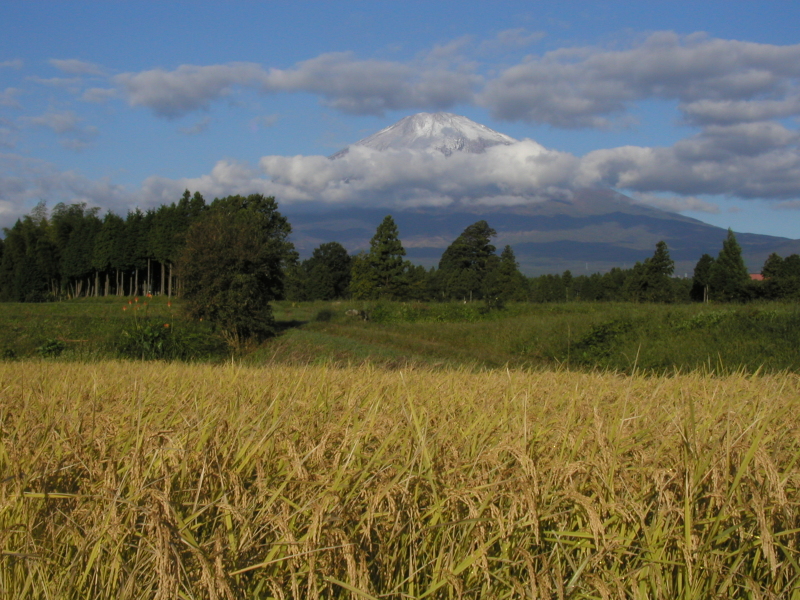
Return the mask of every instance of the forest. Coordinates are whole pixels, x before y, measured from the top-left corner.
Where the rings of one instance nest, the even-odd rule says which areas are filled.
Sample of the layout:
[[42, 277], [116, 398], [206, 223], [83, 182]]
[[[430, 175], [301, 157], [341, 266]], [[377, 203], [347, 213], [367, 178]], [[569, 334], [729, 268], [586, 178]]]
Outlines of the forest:
[[[438, 265], [429, 269], [407, 261], [399, 232], [390, 215], [378, 227], [368, 250], [352, 255], [337, 241], [321, 244], [308, 259], [300, 261], [288, 238], [292, 227], [278, 211], [274, 198], [232, 196], [207, 203], [200, 193], [187, 190], [178, 201], [146, 211], [131, 210], [124, 218], [110, 211], [100, 217], [100, 210], [81, 203], [56, 205], [49, 211], [43, 201], [8, 229], [0, 243], [0, 301], [37, 302], [83, 297], [157, 295], [190, 297], [214, 286], [231, 286], [224, 273], [254, 270], [263, 275], [259, 291], [261, 299], [303, 301], [342, 299], [382, 299], [408, 301], [483, 301], [490, 307], [498, 307], [509, 301], [544, 302], [592, 301], [673, 302], [708, 301], [739, 302], [757, 299], [792, 299], [800, 296], [800, 257], [771, 255], [762, 268], [763, 281], [751, 281], [732, 231], [717, 256], [700, 256], [691, 279], [673, 278], [674, 265], [665, 242], [658, 242], [652, 254], [628, 269], [615, 268], [606, 273], [574, 276], [569, 272], [527, 278], [519, 270], [512, 247], [506, 246], [498, 253], [492, 241], [497, 232], [484, 220], [469, 226], [443, 253]], [[242, 232], [253, 227], [252, 218], [235, 219], [235, 214], [260, 215], [264, 240], [253, 231], [249, 249]], [[269, 248], [264, 256], [247, 255], [256, 248]], [[280, 243], [270, 247], [273, 238]]]

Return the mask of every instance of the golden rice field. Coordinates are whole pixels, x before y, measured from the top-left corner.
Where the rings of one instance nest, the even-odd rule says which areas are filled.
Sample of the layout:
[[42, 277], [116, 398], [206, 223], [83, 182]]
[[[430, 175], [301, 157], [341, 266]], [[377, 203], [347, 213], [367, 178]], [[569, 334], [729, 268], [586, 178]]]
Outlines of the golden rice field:
[[0, 362], [0, 597], [12, 599], [454, 598], [800, 598], [800, 379], [795, 375], [712, 377], [697, 373], [653, 377], [559, 371], [382, 370], [372, 367], [259, 367], [113, 362], [85, 364], [34, 361]]

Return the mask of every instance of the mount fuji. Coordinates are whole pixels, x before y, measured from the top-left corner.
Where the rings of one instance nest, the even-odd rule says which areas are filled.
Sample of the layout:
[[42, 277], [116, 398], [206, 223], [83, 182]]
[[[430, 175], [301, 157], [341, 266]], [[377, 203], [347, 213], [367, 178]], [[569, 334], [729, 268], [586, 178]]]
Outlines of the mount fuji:
[[[419, 113], [404, 118], [392, 125], [353, 144], [381, 151], [392, 149], [399, 150], [420, 150], [440, 152], [448, 157], [455, 152], [483, 153], [487, 148], [498, 145], [511, 145], [518, 140], [477, 123], [465, 117], [449, 113]], [[340, 158], [349, 152], [350, 146], [334, 154], [330, 158]]]
[[[561, 194], [544, 187], [532, 197], [518, 196], [509, 204], [452, 201], [446, 203], [414, 202], [414, 194], [419, 192], [416, 171], [401, 163], [408, 181], [404, 197], [411, 201], [380, 207], [366, 203], [352, 204], [299, 203], [283, 205], [280, 210], [289, 217], [293, 227], [292, 239], [303, 258], [321, 243], [338, 240], [351, 252], [367, 249], [378, 225], [387, 214], [393, 215], [410, 261], [427, 266], [436, 265], [445, 249], [468, 225], [483, 219], [499, 233], [493, 242], [498, 248], [511, 245], [523, 272], [529, 275], [570, 271], [575, 275], [607, 271], [614, 267], [628, 268], [652, 255], [656, 243], [664, 239], [676, 264], [675, 276], [691, 276], [695, 264], [704, 253], [717, 256], [728, 231], [689, 217], [641, 204], [612, 189], [600, 187], [573, 189]], [[543, 153], [548, 151], [529, 139], [521, 142], [462, 116], [446, 113], [419, 113], [405, 118], [329, 156], [334, 166], [368, 150], [379, 157], [394, 154], [413, 157], [415, 168], [424, 169], [429, 163], [442, 164], [469, 158], [474, 161], [522, 143]], [[746, 233], [736, 234], [750, 272], [758, 272], [772, 251], [784, 256], [800, 252], [800, 240]], [[517, 169], [526, 169], [526, 163], [502, 165], [504, 175], [513, 180]]]

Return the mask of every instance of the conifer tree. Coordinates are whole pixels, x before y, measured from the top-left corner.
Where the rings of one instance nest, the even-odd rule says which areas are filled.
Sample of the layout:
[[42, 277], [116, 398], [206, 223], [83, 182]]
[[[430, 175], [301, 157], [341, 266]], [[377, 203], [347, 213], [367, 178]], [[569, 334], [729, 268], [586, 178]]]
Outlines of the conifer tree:
[[496, 248], [491, 243], [491, 239], [496, 235], [496, 231], [490, 227], [484, 219], [467, 227], [462, 233], [445, 251], [440, 259], [438, 275], [444, 297], [468, 300], [481, 298], [484, 287], [484, 280], [492, 265], [492, 257], [496, 258], [494, 254]]
[[496, 263], [484, 280], [484, 295], [488, 298], [495, 298], [503, 302], [525, 300], [527, 296], [527, 281], [520, 271], [512, 248], [506, 245]]
[[721, 301], [740, 301], [746, 299], [746, 286], [750, 280], [748, 272], [743, 260], [741, 249], [733, 232], [730, 228], [721, 250], [718, 256], [711, 267], [709, 275], [709, 286], [711, 299]]
[[355, 257], [352, 266], [351, 293], [355, 299], [401, 299], [405, 298], [408, 283], [405, 276], [406, 264], [403, 258], [406, 253], [399, 238], [399, 231], [392, 217], [388, 214], [378, 227], [375, 234], [370, 242], [370, 249], [368, 253]]
[[690, 295], [693, 300], [700, 302], [709, 302], [709, 287], [711, 268], [714, 262], [714, 258], [707, 254], [704, 254], [698, 261], [694, 269], [692, 287]]

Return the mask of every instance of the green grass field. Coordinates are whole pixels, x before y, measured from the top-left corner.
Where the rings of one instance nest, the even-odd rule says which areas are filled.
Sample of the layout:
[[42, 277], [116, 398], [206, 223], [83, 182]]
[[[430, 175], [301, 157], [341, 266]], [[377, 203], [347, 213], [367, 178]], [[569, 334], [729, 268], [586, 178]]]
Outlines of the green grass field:
[[[800, 370], [800, 307], [794, 304], [731, 305], [658, 305], [618, 303], [522, 304], [508, 306], [505, 310], [483, 313], [480, 306], [421, 304], [320, 303], [297, 305], [278, 303], [275, 316], [285, 322], [302, 322], [303, 326], [291, 328], [249, 358], [257, 365], [258, 361], [358, 363], [367, 359], [385, 365], [467, 366], [477, 368], [519, 367], [534, 368], [607, 369], [630, 373], [637, 371], [664, 373], [702, 369], [708, 372], [775, 372]], [[364, 310], [372, 315], [368, 322], [345, 314], [348, 309]]]
[[[236, 357], [250, 364], [356, 364], [367, 362], [390, 367], [411, 365], [476, 368], [537, 368], [600, 369], [631, 373], [637, 371], [664, 373], [701, 369], [710, 372], [800, 372], [800, 308], [797, 304], [777, 303], [742, 305], [665, 305], [614, 303], [512, 304], [503, 310], [486, 312], [481, 305], [341, 302], [300, 303], [278, 302], [273, 306], [279, 335], [258, 346], [246, 346]], [[0, 356], [5, 358], [50, 357], [58, 355], [67, 360], [92, 360], [126, 357], [225, 361], [231, 352], [207, 323], [186, 322], [177, 301], [168, 306], [165, 298], [131, 300], [114, 298], [40, 304], [0, 304]], [[366, 312], [371, 320], [347, 316], [348, 309]]]

